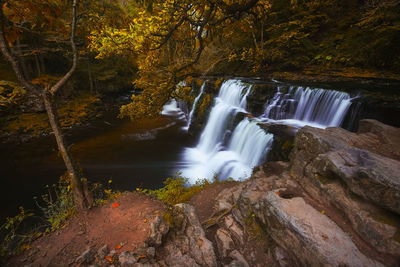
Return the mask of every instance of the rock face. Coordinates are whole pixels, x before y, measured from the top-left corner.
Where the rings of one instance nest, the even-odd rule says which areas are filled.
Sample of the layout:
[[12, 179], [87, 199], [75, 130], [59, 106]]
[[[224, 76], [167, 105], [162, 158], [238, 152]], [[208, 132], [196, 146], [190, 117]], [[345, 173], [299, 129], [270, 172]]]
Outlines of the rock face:
[[197, 217], [196, 212], [193, 206], [186, 204], [177, 204], [176, 207], [182, 214], [182, 222], [175, 235], [165, 243], [164, 248], [167, 255], [165, 262], [170, 266], [217, 266], [216, 257], [212, 243], [205, 237], [205, 233]]
[[[246, 245], [255, 234], [268, 241], [268, 249], [275, 249], [274, 262], [270, 265], [289, 266], [396, 266], [400, 259], [400, 163], [397, 158], [400, 147], [400, 130], [372, 120], [362, 120], [359, 133], [352, 133], [340, 128], [318, 129], [306, 126], [297, 133], [290, 157], [290, 163], [272, 162], [256, 168], [251, 179], [237, 186], [221, 192], [217, 198], [215, 214], [225, 213], [223, 217], [218, 219], [218, 228], [215, 235], [219, 256], [231, 260], [233, 265], [239, 259], [228, 256], [231, 251], [238, 250], [250, 266], [257, 265], [250, 253], [244, 253]], [[258, 233], [253, 232], [256, 224]]]

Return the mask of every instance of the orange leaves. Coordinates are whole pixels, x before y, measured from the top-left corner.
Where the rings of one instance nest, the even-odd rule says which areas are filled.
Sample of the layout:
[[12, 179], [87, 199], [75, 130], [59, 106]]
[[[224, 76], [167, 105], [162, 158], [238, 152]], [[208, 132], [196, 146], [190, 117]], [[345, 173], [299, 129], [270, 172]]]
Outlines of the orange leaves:
[[113, 208], [121, 206], [120, 205], [120, 203], [113, 203], [112, 206]]
[[114, 261], [112, 257], [110, 256], [106, 256], [105, 258], [108, 262], [112, 263]]
[[115, 247], [116, 249], [120, 249], [122, 246], [120, 244]]

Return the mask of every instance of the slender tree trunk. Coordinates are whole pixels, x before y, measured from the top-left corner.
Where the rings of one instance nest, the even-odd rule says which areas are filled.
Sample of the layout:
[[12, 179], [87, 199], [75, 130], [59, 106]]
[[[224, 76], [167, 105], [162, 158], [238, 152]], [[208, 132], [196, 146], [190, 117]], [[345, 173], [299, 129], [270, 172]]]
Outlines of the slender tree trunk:
[[43, 98], [45, 106], [51, 127], [55, 136], [59, 151], [62, 157], [66, 167], [71, 180], [71, 186], [74, 193], [74, 199], [77, 210], [83, 210], [87, 208], [91, 205], [93, 201], [90, 195], [87, 190], [86, 181], [81, 181], [80, 177], [78, 173], [77, 168], [72, 160], [69, 150], [65, 143], [64, 137], [61, 130], [57, 113], [54, 107], [54, 103], [52, 94], [46, 89], [43, 94]]
[[90, 93], [93, 94], [93, 83], [91, 70], [90, 65], [90, 58], [88, 58], [87, 63], [88, 73], [89, 83], [90, 89]]
[[21, 62], [22, 70], [25, 77], [29, 80], [28, 68], [27, 67], [26, 62], [23, 55], [21, 47], [22, 45], [19, 39], [16, 40], [17, 46], [17, 50], [19, 58], [20, 56]]
[[38, 56], [37, 54], [34, 55], [35, 59], [35, 62], [37, 70], [37, 74], [39, 78], [41, 75], [41, 71], [39, 63]]
[[42, 53], [38, 53], [38, 56], [40, 64], [42, 70], [42, 74], [43, 72], [45, 75], [46, 71], [46, 66], [44, 60], [43, 55]]

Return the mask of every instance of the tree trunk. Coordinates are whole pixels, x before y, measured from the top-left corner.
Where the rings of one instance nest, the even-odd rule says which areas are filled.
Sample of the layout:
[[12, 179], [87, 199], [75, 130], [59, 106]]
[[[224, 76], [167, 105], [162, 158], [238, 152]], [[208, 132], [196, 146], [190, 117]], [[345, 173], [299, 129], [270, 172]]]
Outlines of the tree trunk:
[[93, 83], [91, 70], [90, 65], [90, 58], [88, 58], [87, 60], [88, 76], [89, 80], [90, 92], [92, 96], [93, 94]]
[[93, 200], [90, 195], [87, 189], [86, 180], [82, 181], [79, 177], [77, 169], [71, 158], [70, 153], [65, 143], [64, 139], [59, 122], [58, 116], [53, 104], [53, 96], [46, 89], [43, 94], [43, 98], [45, 106], [48, 116], [51, 127], [55, 136], [59, 151], [62, 157], [66, 167], [71, 180], [71, 187], [74, 194], [74, 200], [75, 206], [78, 211], [86, 209], [92, 204]]

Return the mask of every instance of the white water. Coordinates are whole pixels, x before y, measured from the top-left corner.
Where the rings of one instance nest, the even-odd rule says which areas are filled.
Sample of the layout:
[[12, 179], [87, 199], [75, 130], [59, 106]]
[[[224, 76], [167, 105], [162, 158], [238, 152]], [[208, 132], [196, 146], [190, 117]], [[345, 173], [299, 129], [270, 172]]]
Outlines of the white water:
[[165, 116], [171, 116], [176, 117], [180, 120], [185, 120], [186, 118], [185, 114], [179, 106], [177, 101], [175, 99], [171, 99], [170, 101], [163, 106], [163, 110], [159, 113]]
[[315, 89], [298, 87], [293, 94], [294, 87], [290, 88], [287, 94], [282, 93], [278, 86], [278, 91], [266, 107], [264, 114], [260, 119], [298, 126], [310, 125], [316, 127], [323, 128], [340, 126], [351, 104], [351, 100], [350, 95], [344, 92], [321, 89]]
[[188, 130], [191, 124], [193, 116], [197, 103], [202, 95], [204, 91], [205, 85], [205, 81], [201, 86], [199, 94], [196, 97], [192, 105], [192, 108], [189, 114], [188, 119], [186, 130]]
[[245, 118], [238, 124], [229, 139], [229, 124], [231, 124], [239, 112], [246, 113], [246, 98], [250, 91], [250, 87], [237, 80], [228, 80], [222, 84], [218, 97], [214, 101], [214, 105], [210, 113], [208, 121], [201, 135], [199, 143], [196, 147], [184, 149], [183, 157], [184, 167], [181, 171], [183, 177], [188, 177], [193, 184], [197, 179], [204, 178], [211, 179], [217, 174], [221, 180], [229, 178], [239, 179], [248, 178], [251, 174], [253, 167], [261, 163], [268, 151], [273, 139], [273, 135], [267, 134], [254, 123]]

